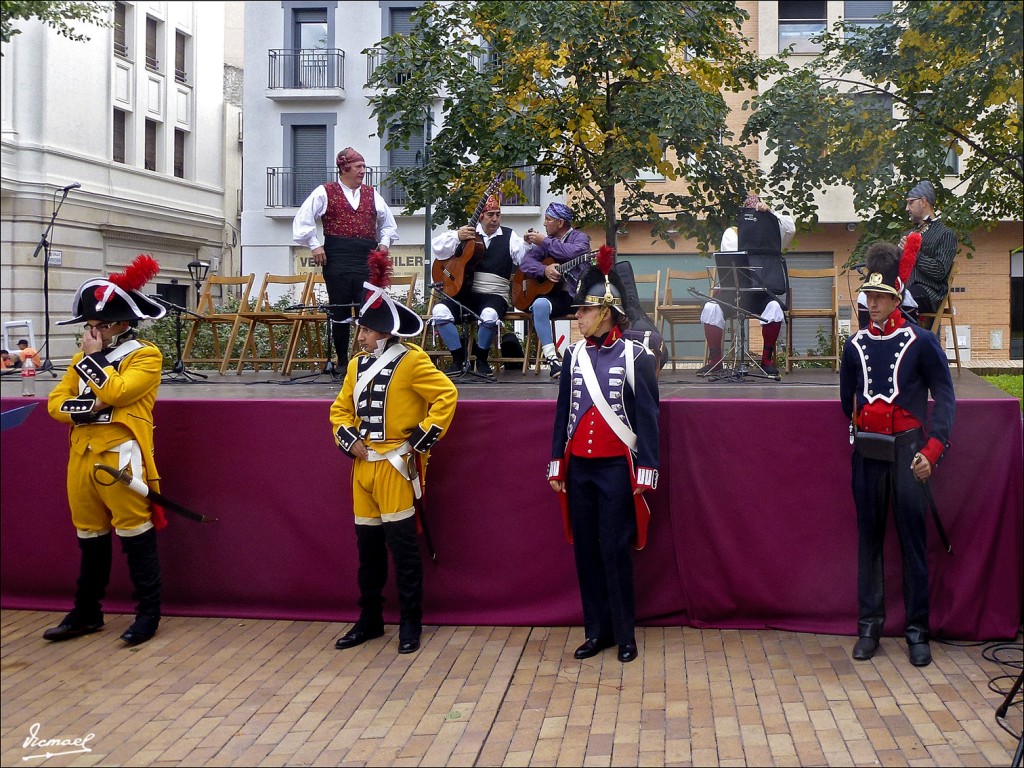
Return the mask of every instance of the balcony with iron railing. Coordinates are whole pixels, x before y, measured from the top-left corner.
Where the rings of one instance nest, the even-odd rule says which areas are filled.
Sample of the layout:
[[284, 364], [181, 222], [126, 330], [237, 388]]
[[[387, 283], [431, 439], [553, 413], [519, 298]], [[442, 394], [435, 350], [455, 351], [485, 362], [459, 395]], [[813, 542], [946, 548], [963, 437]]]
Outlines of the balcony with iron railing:
[[289, 100], [306, 98], [329, 99], [343, 99], [345, 95], [344, 71], [345, 53], [339, 49], [270, 49], [268, 53], [268, 80], [267, 97], [276, 100]]
[[[337, 167], [267, 167], [267, 208], [298, 208], [318, 185], [338, 180]], [[374, 187], [390, 207], [404, 208], [409, 202], [409, 196], [403, 186], [389, 179], [391, 166], [367, 166], [364, 183]], [[503, 206], [538, 206], [540, 198], [540, 178], [528, 168], [522, 177], [510, 171], [506, 177], [513, 179], [516, 189], [515, 193], [503, 197]]]

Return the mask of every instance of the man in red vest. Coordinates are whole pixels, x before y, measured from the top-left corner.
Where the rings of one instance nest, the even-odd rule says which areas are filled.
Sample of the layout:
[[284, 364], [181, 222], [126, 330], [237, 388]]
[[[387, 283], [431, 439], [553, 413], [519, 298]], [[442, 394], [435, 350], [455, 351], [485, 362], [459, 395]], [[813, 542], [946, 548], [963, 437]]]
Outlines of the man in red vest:
[[[341, 182], [330, 182], [316, 187], [302, 205], [293, 220], [293, 240], [310, 249], [315, 265], [322, 267], [328, 296], [333, 337], [339, 361], [336, 376], [344, 375], [349, 351], [350, 323], [340, 321], [352, 316], [363, 298], [363, 284], [368, 278], [367, 258], [371, 250], [389, 251], [390, 245], [398, 239], [397, 225], [389, 206], [373, 188], [363, 183], [366, 167], [364, 158], [350, 146], [338, 153], [336, 160]], [[323, 228], [323, 239], [318, 235], [317, 224], [318, 218]]]

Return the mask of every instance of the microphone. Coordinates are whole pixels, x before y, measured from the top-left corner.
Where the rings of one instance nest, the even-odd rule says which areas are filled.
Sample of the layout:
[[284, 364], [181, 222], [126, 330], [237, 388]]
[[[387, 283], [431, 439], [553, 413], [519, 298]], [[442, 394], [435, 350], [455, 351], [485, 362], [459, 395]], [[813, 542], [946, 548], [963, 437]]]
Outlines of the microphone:
[[444, 287], [445, 282], [444, 284], [443, 280], [438, 282], [430, 283], [429, 285], [430, 289], [439, 290]]
[[81, 185], [78, 181], [63, 187], [61, 191], [62, 191], [66, 194], [73, 189], [80, 188]]

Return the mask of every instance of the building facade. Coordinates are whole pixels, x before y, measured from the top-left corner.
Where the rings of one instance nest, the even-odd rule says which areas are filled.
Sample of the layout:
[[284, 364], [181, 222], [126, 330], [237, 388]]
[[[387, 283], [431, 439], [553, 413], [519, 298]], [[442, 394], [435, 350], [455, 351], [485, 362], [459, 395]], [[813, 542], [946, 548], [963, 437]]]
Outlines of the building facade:
[[[337, 179], [335, 155], [350, 145], [365, 157], [368, 170], [365, 182], [378, 190], [389, 204], [398, 223], [399, 240], [391, 249], [396, 273], [418, 273], [421, 293], [425, 270], [429, 270], [429, 239], [448, 225], [433, 221], [425, 208], [404, 215], [407, 199], [402, 189], [388, 180], [391, 167], [421, 164], [430, 136], [441, 124], [426, 124], [408, 148], [388, 150], [371, 114], [366, 83], [377, 61], [374, 48], [383, 37], [410, 27], [410, 16], [421, 2], [381, 0], [338, 2], [331, 0], [285, 0], [279, 3], [245, 3], [245, 139], [242, 226], [242, 272], [261, 274], [298, 274], [311, 268], [311, 254], [292, 241], [292, 220], [300, 205], [316, 186]], [[529, 175], [519, 197], [503, 202], [503, 224], [521, 233], [530, 227], [541, 228], [543, 207], [549, 202], [541, 181]]]
[[111, 14], [111, 26], [82, 28], [90, 40], [74, 43], [34, 19], [18, 24], [22, 31], [5, 45], [0, 63], [0, 159], [3, 163], [0, 202], [0, 305], [6, 341], [28, 336], [50, 361], [66, 362], [76, 349], [78, 329], [54, 324], [67, 317], [76, 287], [87, 277], [119, 271], [141, 252], [155, 256], [162, 271], [146, 289], [180, 305], [195, 305], [195, 291], [187, 265], [199, 260], [215, 271], [230, 268], [230, 235], [225, 219], [224, 9], [221, 3], [165, 2], [115, 2]]

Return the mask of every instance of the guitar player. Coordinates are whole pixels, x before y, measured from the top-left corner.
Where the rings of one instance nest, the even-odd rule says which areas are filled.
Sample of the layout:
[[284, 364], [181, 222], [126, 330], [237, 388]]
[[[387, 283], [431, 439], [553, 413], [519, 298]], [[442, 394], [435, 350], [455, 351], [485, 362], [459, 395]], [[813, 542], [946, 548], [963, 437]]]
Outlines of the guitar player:
[[529, 247], [520, 267], [523, 274], [532, 278], [551, 281], [557, 284], [553, 290], [535, 299], [530, 307], [537, 336], [552, 379], [558, 379], [561, 370], [560, 359], [555, 345], [551, 317], [558, 317], [572, 313], [572, 302], [580, 276], [590, 264], [583, 262], [563, 274], [557, 269], [558, 264], [570, 261], [591, 251], [590, 238], [585, 233], [572, 227], [573, 211], [564, 204], [553, 202], [546, 208], [543, 225], [546, 234], [530, 231], [524, 237]]
[[527, 245], [511, 228], [501, 226], [501, 210], [498, 195], [489, 195], [476, 226], [468, 225], [439, 235], [432, 240], [432, 257], [435, 262], [452, 259], [461, 243], [479, 238], [474, 249], [482, 249], [479, 257], [474, 253], [461, 287], [454, 297], [447, 296], [433, 306], [431, 321], [452, 356], [452, 365], [444, 372], [451, 376], [461, 376], [467, 369], [467, 351], [462, 345], [457, 324], [467, 321], [464, 307], [480, 317], [474, 349], [476, 373], [490, 377], [493, 373], [486, 357], [508, 308], [512, 273], [521, 264]]

